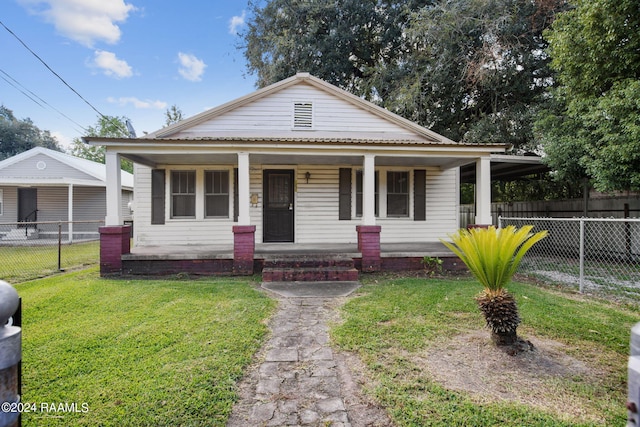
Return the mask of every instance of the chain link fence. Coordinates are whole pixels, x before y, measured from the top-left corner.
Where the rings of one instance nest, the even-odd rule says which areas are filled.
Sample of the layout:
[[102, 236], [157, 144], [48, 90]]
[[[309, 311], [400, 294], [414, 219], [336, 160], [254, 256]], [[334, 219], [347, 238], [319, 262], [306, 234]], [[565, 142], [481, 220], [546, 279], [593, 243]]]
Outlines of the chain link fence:
[[49, 275], [61, 271], [77, 267], [99, 263], [99, 227], [103, 225], [103, 221], [49, 221], [47, 222], [25, 222], [0, 224], [0, 279], [13, 284]]
[[548, 230], [549, 234], [546, 238], [535, 244], [522, 260], [520, 271], [544, 281], [574, 287], [581, 292], [619, 298], [637, 303], [640, 298], [640, 219], [576, 218], [517, 218], [499, 217], [499, 227], [510, 225], [518, 227], [525, 225], [534, 225], [533, 231]]

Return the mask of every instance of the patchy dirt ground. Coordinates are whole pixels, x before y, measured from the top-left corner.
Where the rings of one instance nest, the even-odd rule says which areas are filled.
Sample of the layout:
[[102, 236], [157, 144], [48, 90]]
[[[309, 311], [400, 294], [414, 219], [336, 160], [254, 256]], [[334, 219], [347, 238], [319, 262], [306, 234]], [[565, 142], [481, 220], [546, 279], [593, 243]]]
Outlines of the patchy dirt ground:
[[563, 417], [599, 422], [603, 421], [591, 408], [588, 398], [578, 396], [566, 390], [566, 383], [599, 382], [607, 373], [599, 371], [566, 354], [564, 345], [559, 342], [532, 337], [526, 337], [536, 348], [532, 351], [526, 351], [515, 356], [511, 356], [495, 348], [490, 339], [488, 331], [476, 331], [452, 338], [428, 349], [424, 354], [414, 358], [415, 363], [436, 380], [450, 389], [469, 393], [474, 401], [481, 403], [502, 400], [514, 401], [552, 411]]

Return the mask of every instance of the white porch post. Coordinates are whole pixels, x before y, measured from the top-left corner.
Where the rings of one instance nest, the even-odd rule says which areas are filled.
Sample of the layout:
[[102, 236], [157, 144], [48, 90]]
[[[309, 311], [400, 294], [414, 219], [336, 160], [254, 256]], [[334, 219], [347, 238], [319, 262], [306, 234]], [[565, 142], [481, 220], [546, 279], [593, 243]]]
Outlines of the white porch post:
[[239, 152], [238, 157], [238, 225], [250, 225], [250, 186], [249, 153], [243, 152]]
[[73, 218], [73, 188], [74, 190], [73, 184], [69, 184], [68, 189], [68, 242], [71, 243], [73, 242], [73, 222], [72, 224]]
[[368, 226], [369, 225], [376, 225], [375, 212], [375, 155], [371, 154], [365, 154], [363, 168], [363, 204], [362, 225]]
[[485, 156], [476, 160], [476, 212], [475, 223], [478, 225], [492, 225], [491, 204], [491, 162], [489, 156]]
[[107, 148], [105, 154], [106, 176], [106, 211], [105, 226], [117, 226], [123, 224], [121, 209], [122, 202], [121, 177], [120, 156], [118, 152], [111, 151]]

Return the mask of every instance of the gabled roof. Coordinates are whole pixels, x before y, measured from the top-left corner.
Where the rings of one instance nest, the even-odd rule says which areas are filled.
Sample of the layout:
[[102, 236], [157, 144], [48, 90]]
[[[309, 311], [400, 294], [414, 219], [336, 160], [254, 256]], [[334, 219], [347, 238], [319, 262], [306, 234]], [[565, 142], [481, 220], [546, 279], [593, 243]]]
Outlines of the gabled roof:
[[[6, 159], [0, 162], [0, 171], [14, 165], [27, 160], [36, 156], [43, 155], [55, 160], [94, 178], [106, 185], [106, 166], [103, 164], [80, 158], [64, 153], [42, 147], [36, 147]], [[122, 188], [133, 189], [133, 175], [125, 171], [121, 171]], [[19, 176], [11, 178], [20, 178]], [[66, 178], [64, 177], [56, 177], [59, 178]]]
[[325, 92], [392, 123], [420, 136], [427, 142], [456, 145], [458, 143], [374, 104], [337, 87], [307, 73], [298, 73], [296, 75], [219, 106], [196, 115], [147, 135], [143, 139], [169, 139], [183, 131], [197, 125], [213, 119], [234, 110], [296, 85], [305, 84]]

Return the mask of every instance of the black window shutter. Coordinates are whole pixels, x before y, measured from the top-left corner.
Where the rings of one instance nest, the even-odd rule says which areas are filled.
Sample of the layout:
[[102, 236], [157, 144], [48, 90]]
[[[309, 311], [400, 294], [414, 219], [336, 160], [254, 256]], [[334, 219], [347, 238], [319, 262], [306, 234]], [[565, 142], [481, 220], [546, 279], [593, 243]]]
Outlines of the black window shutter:
[[414, 170], [414, 221], [426, 221], [426, 170]]
[[339, 168], [339, 220], [351, 220], [351, 182], [352, 174], [350, 168]]
[[151, 174], [151, 224], [165, 224], [165, 169], [152, 169]]
[[239, 210], [239, 196], [238, 175], [238, 168], [234, 168], [234, 182], [233, 186], [234, 200], [234, 207], [233, 205], [234, 213], [234, 222], [238, 222]]

